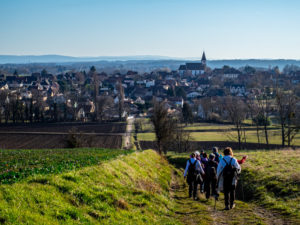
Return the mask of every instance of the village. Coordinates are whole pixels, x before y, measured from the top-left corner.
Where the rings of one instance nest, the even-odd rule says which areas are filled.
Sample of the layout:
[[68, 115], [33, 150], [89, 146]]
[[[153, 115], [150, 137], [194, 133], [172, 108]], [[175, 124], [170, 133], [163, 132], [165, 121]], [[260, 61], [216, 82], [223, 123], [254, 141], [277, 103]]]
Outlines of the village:
[[83, 121], [103, 121], [124, 120], [128, 115], [143, 116], [148, 116], [154, 96], [158, 101], [165, 101], [170, 113], [180, 114], [185, 102], [191, 109], [195, 120], [208, 120], [217, 121], [222, 114], [219, 102], [226, 96], [233, 96], [244, 99], [252, 99], [267, 93], [272, 99], [275, 95], [275, 87], [283, 87], [300, 91], [300, 67], [286, 66], [281, 72], [277, 67], [266, 69], [261, 69], [248, 66], [238, 69], [228, 66], [212, 69], [208, 67], [205, 53], [204, 51], [200, 62], [189, 62], [175, 70], [163, 69], [141, 74], [135, 71], [130, 70], [125, 73], [116, 72], [109, 74], [99, 71], [93, 66], [87, 71], [70, 71], [57, 74], [49, 74], [45, 68], [40, 73], [20, 74], [15, 70], [13, 74], [0, 74], [0, 88], [1, 92], [0, 99], [0, 122], [8, 122]]

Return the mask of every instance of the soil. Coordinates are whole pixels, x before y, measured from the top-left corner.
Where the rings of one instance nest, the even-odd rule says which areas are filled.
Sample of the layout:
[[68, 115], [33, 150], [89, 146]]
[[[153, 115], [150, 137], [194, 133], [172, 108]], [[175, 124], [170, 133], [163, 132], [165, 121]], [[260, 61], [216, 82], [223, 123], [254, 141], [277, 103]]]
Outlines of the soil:
[[124, 135], [126, 127], [126, 123], [52, 123], [46, 124], [25, 124], [21, 125], [1, 124], [0, 129], [0, 148], [5, 149], [41, 149], [45, 148], [49, 149], [54, 148], [63, 148], [68, 147], [67, 141], [72, 133], [82, 140], [82, 147], [87, 147], [108, 148], [117, 149], [122, 147], [122, 136]]

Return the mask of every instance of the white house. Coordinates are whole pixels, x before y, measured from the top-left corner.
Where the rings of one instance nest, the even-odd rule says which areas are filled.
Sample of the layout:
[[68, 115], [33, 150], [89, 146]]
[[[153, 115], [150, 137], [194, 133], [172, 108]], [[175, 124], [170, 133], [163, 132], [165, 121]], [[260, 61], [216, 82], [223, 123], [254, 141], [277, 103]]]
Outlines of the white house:
[[146, 82], [146, 87], [148, 88], [154, 86], [155, 86], [155, 80], [151, 80]]
[[200, 96], [202, 95], [198, 92], [194, 92], [196, 91], [192, 92], [191, 92], [187, 94], [187, 98], [198, 98], [196, 97]]
[[245, 86], [243, 85], [233, 85], [231, 86], [230, 87], [230, 93], [234, 95], [236, 95], [243, 96], [246, 92]]

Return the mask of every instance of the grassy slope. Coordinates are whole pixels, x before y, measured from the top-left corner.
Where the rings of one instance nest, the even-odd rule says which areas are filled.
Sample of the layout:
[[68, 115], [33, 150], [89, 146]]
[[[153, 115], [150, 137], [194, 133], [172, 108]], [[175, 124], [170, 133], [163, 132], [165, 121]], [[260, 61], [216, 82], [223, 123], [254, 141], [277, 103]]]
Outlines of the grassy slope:
[[21, 182], [10, 185], [0, 185], [0, 222], [6, 222], [12, 224], [57, 224], [61, 223], [68, 224], [87, 224], [91, 223], [108, 224], [181, 224], [178, 220], [174, 219], [174, 203], [169, 197], [169, 184], [171, 177], [171, 168], [166, 161], [161, 159], [154, 151], [146, 151], [142, 153], [136, 153], [126, 156], [122, 156], [118, 159], [95, 166], [85, 168], [57, 175], [38, 175], [34, 177], [30, 177]]
[[295, 222], [300, 223], [300, 150], [279, 150], [277, 151], [256, 151], [238, 152], [235, 156], [240, 157], [246, 153], [249, 157], [248, 161], [243, 166], [242, 180], [246, 196], [252, 196], [255, 201], [256, 202], [265, 207], [275, 210], [279, 213], [295, 220]]

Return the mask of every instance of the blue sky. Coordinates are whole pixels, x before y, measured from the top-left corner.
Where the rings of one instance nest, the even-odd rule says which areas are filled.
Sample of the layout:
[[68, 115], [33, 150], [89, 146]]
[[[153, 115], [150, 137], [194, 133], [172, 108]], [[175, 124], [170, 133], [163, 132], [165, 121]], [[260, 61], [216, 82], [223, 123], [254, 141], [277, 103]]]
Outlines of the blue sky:
[[265, 58], [279, 58], [300, 59], [300, 1], [296, 0], [161, 0], [0, 0], [0, 54], [34, 55], [49, 54], [57, 54], [75, 56], [113, 56], [136, 55], [159, 55], [175, 57], [200, 57], [204, 49], [209, 59]]

